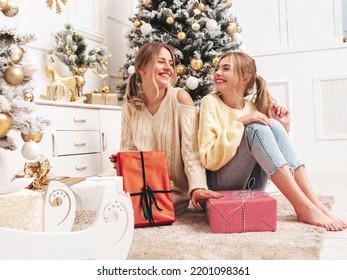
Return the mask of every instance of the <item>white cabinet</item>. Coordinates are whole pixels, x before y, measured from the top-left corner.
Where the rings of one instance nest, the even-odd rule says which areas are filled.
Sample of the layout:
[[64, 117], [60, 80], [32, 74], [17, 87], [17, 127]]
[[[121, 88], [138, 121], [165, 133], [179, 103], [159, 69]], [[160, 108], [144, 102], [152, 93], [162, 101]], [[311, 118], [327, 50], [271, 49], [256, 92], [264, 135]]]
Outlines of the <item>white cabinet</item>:
[[57, 176], [80, 177], [93, 176], [107, 171], [112, 170], [113, 166], [108, 159], [109, 155], [118, 151], [120, 138], [120, 119], [121, 112], [119, 107], [110, 107], [106, 106], [53, 102], [40, 102], [38, 109], [39, 113], [52, 121], [52, 125], [45, 134], [44, 139], [40, 142], [44, 155], [48, 158], [51, 163], [53, 173]]
[[113, 169], [113, 164], [110, 162], [109, 157], [110, 155], [119, 151], [120, 144], [121, 128], [121, 113], [120, 109], [118, 110], [99, 110], [100, 116], [100, 120], [101, 142], [102, 146], [101, 147], [101, 152], [103, 155], [101, 159], [101, 164], [102, 172], [106, 172]]

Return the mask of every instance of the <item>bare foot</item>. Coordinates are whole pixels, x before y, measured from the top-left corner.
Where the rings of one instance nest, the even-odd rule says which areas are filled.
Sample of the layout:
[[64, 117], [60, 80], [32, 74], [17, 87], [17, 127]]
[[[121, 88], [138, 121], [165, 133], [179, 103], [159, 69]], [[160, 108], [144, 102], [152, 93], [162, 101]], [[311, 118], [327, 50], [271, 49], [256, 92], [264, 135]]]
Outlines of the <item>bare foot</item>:
[[334, 220], [341, 226], [345, 229], [346, 227], [347, 229], [347, 224], [342, 220], [341, 219], [337, 219], [330, 211], [328, 208], [319, 201], [318, 201], [314, 203], [316, 204], [315, 205], [324, 213], [329, 217]]
[[329, 231], [341, 231], [345, 229], [346, 227], [337, 220], [327, 215], [319, 209], [317, 208], [312, 208], [314, 209], [310, 209], [310, 211], [306, 211], [297, 215], [297, 220], [300, 222], [308, 223], [309, 224], [322, 227]]

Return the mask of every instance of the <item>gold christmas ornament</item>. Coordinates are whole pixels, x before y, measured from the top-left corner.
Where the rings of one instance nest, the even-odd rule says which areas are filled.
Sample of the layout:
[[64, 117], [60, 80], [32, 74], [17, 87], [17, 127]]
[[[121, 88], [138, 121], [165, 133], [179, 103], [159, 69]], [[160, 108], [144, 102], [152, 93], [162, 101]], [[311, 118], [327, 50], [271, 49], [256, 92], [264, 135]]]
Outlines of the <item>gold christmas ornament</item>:
[[9, 17], [13, 17], [17, 15], [18, 14], [18, 10], [19, 10], [18, 6], [12, 5], [14, 4], [9, 4], [7, 7], [2, 10], [2, 12], [5, 16]]
[[124, 77], [124, 73], [122, 71], [118, 71], [117, 76], [118, 74], [118, 78], [123, 79]]
[[226, 27], [226, 32], [230, 35], [231, 35], [237, 32], [237, 24], [233, 22], [229, 22]]
[[172, 16], [168, 16], [170, 17], [167, 17], [166, 22], [167, 23], [171, 25], [174, 24], [174, 18]]
[[194, 22], [192, 25], [192, 30], [195, 31], [199, 31], [200, 29], [200, 24], [198, 22]]
[[186, 38], [186, 33], [182, 31], [177, 34], [177, 38], [181, 41], [184, 41]]
[[24, 142], [28, 142], [32, 141], [38, 143], [40, 142], [43, 136], [43, 134], [39, 133], [29, 134], [25, 134], [21, 133], [21, 136]]
[[5, 9], [8, 5], [8, 0], [0, 0], [0, 10], [1, 10]]
[[137, 28], [139, 28], [142, 24], [140, 20], [136, 19], [135, 21], [134, 19], [133, 25]]
[[205, 5], [204, 4], [200, 2], [197, 7], [202, 13], [205, 9]]
[[212, 64], [215, 68], [217, 66], [219, 59], [218, 57], [214, 57], [212, 60]]
[[54, 63], [54, 58], [52, 57], [50, 57], [49, 60], [50, 63]]
[[28, 102], [33, 102], [34, 100], [34, 95], [31, 93], [25, 93], [23, 97], [24, 100]]
[[72, 50], [70, 49], [69, 48], [66, 52], [67, 55], [71, 55], [72, 54]]
[[23, 48], [19, 47], [18, 47], [16, 51], [17, 53], [17, 57], [19, 57], [15, 60], [12, 60], [12, 63], [16, 64], [20, 62], [22, 59], [24, 55], [25, 51]]
[[143, 4], [147, 6], [151, 5], [152, 4], [152, 0], [143, 0]]
[[231, 8], [233, 4], [231, 0], [227, 0], [226, 2], [227, 8]]
[[200, 71], [203, 67], [203, 61], [200, 59], [192, 58], [190, 62], [190, 66], [193, 70], [198, 71]]
[[123, 82], [125, 81], [121, 78], [119, 78], [118, 81], [118, 85], [116, 85], [120, 88], [124, 87], [123, 86]]
[[[62, 12], [61, 5], [60, 7], [59, 0], [55, 0], [56, 9], [56, 13], [59, 14]], [[47, 6], [48, 7], [51, 9], [53, 4], [53, 0], [46, 0]], [[67, 0], [60, 0], [62, 3], [63, 4], [65, 5], [67, 2]]]
[[186, 67], [182, 64], [178, 64], [176, 67], [176, 69], [177, 75], [182, 76], [186, 74]]
[[0, 138], [5, 136], [6, 135], [7, 135], [11, 128], [13, 123], [13, 119], [11, 115], [7, 113], [0, 113]]
[[16, 86], [22, 83], [24, 79], [24, 74], [23, 70], [16, 66], [11, 66], [7, 68], [4, 73], [4, 78], [7, 83], [11, 85]]

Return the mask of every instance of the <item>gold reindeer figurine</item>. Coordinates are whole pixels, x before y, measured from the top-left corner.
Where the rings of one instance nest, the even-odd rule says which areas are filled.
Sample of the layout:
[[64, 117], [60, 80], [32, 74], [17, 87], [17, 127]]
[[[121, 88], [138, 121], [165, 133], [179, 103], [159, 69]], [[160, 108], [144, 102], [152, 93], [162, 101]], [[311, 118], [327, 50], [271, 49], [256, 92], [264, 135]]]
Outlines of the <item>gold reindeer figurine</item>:
[[76, 87], [78, 88], [78, 92], [82, 95], [82, 88], [84, 84], [84, 78], [82, 82], [80, 75], [79, 77], [78, 75], [72, 76], [60, 76], [52, 65], [46, 64], [45, 67], [45, 72], [47, 77], [51, 79], [51, 83], [58, 82], [58, 81], [62, 83], [66, 86], [66, 88], [70, 90], [71, 96], [70, 102], [71, 101], [77, 101], [78, 97], [76, 93]]

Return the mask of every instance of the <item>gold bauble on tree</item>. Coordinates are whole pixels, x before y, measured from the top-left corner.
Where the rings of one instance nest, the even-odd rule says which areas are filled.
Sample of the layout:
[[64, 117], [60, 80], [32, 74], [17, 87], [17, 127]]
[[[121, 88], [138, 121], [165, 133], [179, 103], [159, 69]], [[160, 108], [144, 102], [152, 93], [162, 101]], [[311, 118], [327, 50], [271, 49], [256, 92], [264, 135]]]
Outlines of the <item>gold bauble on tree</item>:
[[148, 6], [152, 4], [152, 0], [144, 0], [142, 1], [144, 5]]
[[7, 7], [2, 10], [2, 12], [5, 16], [9, 17], [13, 17], [17, 15], [18, 13], [19, 8], [18, 7], [11, 4], [10, 3]]
[[231, 0], [227, 0], [226, 2], [227, 8], [231, 8], [232, 6], [232, 1]]
[[40, 142], [43, 136], [41, 133], [27, 134], [25, 134], [21, 133], [21, 136], [24, 142], [28, 142], [32, 141], [38, 143]]
[[124, 73], [122, 71], [118, 71], [117, 76], [118, 74], [118, 78], [123, 79], [124, 77]]
[[192, 58], [190, 62], [190, 66], [192, 69], [196, 71], [200, 71], [203, 67], [203, 61], [201, 59], [193, 58]]
[[176, 67], [177, 75], [182, 76], [186, 74], [186, 67], [182, 64], [178, 64]]
[[5, 9], [8, 5], [8, 0], [0, 0], [0, 10], [1, 10]]
[[7, 68], [4, 73], [4, 78], [7, 83], [14, 86], [20, 85], [23, 82], [24, 78], [24, 74], [23, 70], [16, 66], [11, 66]]
[[212, 64], [215, 68], [217, 66], [219, 59], [218, 57], [214, 57], [212, 60]]
[[204, 4], [200, 2], [197, 7], [202, 13], [205, 9], [205, 5]]
[[226, 27], [226, 32], [231, 35], [237, 32], [237, 24], [233, 22], [229, 22]]
[[72, 50], [70, 49], [69, 48], [66, 52], [66, 54], [70, 56], [72, 54]]
[[167, 16], [166, 23], [171, 25], [175, 23], [173, 22], [175, 22], [173, 17], [171, 16], [169, 16], [168, 18]]
[[33, 102], [34, 100], [34, 95], [31, 93], [25, 93], [23, 97], [24, 100], [28, 102]]
[[6, 135], [7, 135], [11, 128], [13, 123], [13, 119], [11, 115], [7, 113], [0, 112], [0, 138], [5, 136]]
[[136, 19], [135, 19], [133, 23], [134, 27], [139, 28], [142, 24], [140, 20]]
[[191, 27], [192, 27], [192, 30], [195, 31], [199, 31], [200, 29], [200, 24], [198, 22], [194, 22]]
[[181, 31], [177, 34], [177, 38], [181, 41], [184, 41], [186, 38], [186, 33], [182, 31]]
[[242, 27], [241, 26], [237, 26], [237, 32], [240, 33], [242, 32]]

